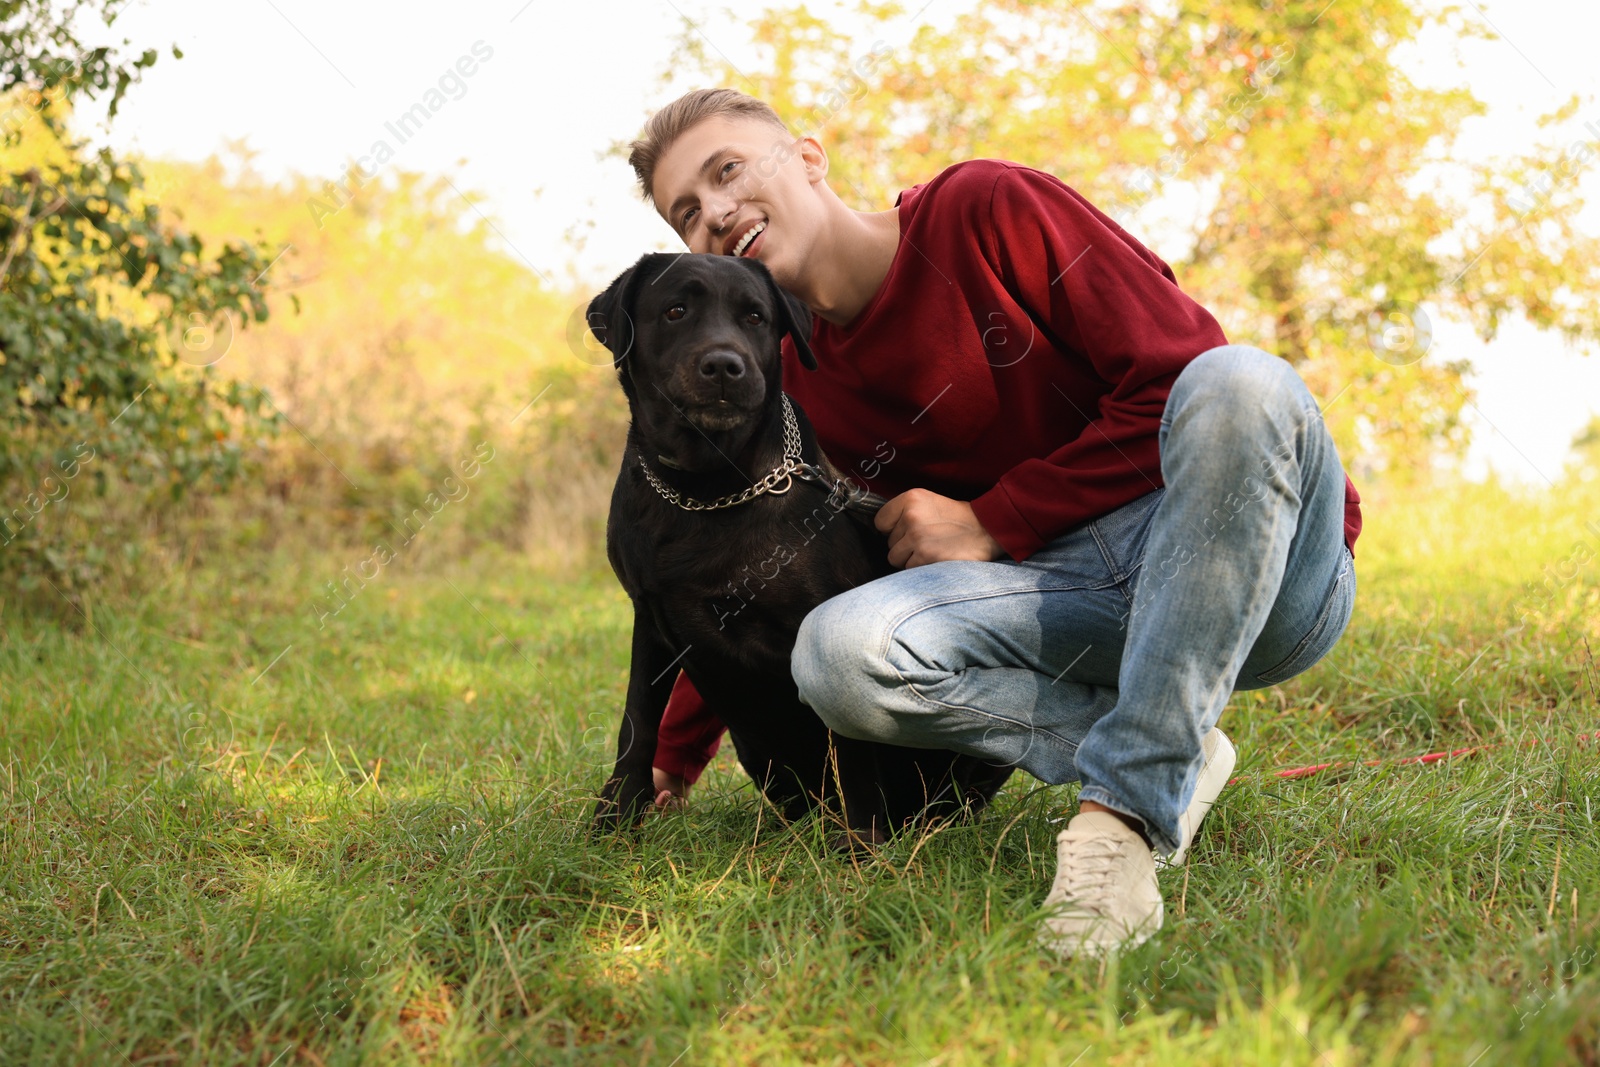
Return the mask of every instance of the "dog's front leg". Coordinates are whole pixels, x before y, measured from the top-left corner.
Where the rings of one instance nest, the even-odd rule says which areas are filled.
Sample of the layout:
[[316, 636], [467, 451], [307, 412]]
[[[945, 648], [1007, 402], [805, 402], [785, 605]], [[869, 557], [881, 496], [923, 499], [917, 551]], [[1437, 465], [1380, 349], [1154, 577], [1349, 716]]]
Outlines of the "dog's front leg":
[[595, 810], [593, 828], [599, 832], [636, 823], [654, 800], [652, 769], [660, 723], [677, 675], [674, 665], [682, 650], [674, 651], [663, 638], [649, 610], [636, 600], [630, 675], [623, 720], [618, 734], [616, 766], [604, 787]]
[[878, 743], [848, 738], [829, 731], [833, 764], [831, 768], [845, 826], [845, 834], [836, 846], [851, 851], [863, 851], [886, 842], [897, 826], [886, 794], [905, 787], [905, 783], [885, 774], [880, 758], [883, 747]]

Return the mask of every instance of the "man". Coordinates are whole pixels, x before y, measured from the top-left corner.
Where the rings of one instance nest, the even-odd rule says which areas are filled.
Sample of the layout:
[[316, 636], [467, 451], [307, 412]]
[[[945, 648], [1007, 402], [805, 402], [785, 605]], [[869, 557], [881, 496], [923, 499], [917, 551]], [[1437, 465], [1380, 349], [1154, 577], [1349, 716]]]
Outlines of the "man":
[[[1344, 632], [1355, 596], [1351, 547], [1360, 529], [1359, 505], [1311, 396], [1288, 363], [1254, 348], [1230, 346], [1213, 317], [1180, 290], [1168, 265], [1056, 178], [994, 159], [957, 163], [879, 213], [850, 210], [827, 185], [828, 156], [814, 137], [795, 138], [765, 104], [732, 90], [698, 90], [656, 113], [629, 155], [646, 196], [692, 252], [755, 256], [815, 313], [816, 372], [803, 371], [786, 341], [784, 388], [803, 404], [830, 459], [889, 500], [876, 519], [898, 572], [821, 604], [804, 622], [791, 664], [800, 695], [835, 732], [909, 746], [945, 748], [1021, 767], [1050, 784], [1080, 780], [1079, 811], [1058, 838], [1058, 864], [1041, 941], [1063, 954], [1094, 955], [1143, 942], [1163, 921], [1154, 852], [1179, 855], [1235, 765], [1233, 747], [1214, 726], [1233, 689], [1272, 685], [1313, 665]], [[660, 803], [683, 796], [721, 732], [681, 676], [664, 719], [656, 761]]]

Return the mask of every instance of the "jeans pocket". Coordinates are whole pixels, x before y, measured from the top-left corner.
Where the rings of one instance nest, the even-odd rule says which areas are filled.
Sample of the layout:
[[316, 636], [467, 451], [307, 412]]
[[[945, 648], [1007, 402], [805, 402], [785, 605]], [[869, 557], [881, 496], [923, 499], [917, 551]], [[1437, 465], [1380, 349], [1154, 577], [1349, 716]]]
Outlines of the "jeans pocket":
[[1142, 563], [1154, 513], [1166, 493], [1164, 488], [1158, 488], [1088, 523], [1087, 527], [1113, 580], [1119, 585], [1130, 602], [1132, 594], [1130, 583]]
[[1345, 549], [1343, 565], [1330, 589], [1315, 623], [1286, 659], [1275, 666], [1257, 675], [1257, 681], [1263, 685], [1271, 685], [1288, 679], [1308, 669], [1321, 659], [1341, 637], [1352, 615], [1356, 585], [1355, 569], [1349, 552]]

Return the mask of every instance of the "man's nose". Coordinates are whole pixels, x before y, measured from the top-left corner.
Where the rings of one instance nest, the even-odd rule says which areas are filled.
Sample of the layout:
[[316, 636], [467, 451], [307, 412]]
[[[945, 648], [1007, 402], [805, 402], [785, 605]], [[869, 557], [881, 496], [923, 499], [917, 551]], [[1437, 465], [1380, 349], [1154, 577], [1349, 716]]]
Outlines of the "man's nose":
[[714, 221], [710, 229], [717, 238], [726, 237], [726, 229], [736, 220], [739, 204], [737, 199], [724, 193], [717, 193], [707, 198], [704, 210], [708, 219]]

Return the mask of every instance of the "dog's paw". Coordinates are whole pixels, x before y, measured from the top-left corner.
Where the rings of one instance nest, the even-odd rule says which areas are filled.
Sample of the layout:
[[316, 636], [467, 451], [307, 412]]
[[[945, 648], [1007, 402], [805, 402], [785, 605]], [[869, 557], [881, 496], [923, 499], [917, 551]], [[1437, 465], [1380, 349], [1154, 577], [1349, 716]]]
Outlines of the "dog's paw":
[[630, 777], [614, 777], [607, 782], [597, 802], [591, 822], [591, 833], [599, 835], [637, 826], [654, 804], [653, 785], [648, 778], [641, 780]]
[[880, 829], [875, 827], [868, 829], [850, 829], [833, 833], [829, 838], [830, 851], [858, 859], [867, 859], [875, 856], [888, 841], [888, 835]]

